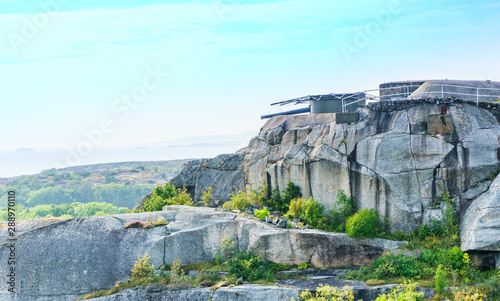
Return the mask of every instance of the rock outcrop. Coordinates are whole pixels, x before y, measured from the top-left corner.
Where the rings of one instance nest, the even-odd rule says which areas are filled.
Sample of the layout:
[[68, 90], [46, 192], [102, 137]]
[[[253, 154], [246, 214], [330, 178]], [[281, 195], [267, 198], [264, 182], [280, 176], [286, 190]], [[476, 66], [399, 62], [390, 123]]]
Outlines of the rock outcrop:
[[473, 201], [463, 215], [460, 222], [461, 238], [461, 244], [462, 250], [475, 253], [475, 257], [479, 259], [481, 263], [488, 265], [495, 264], [497, 268], [500, 268], [500, 176], [497, 176], [487, 191]]
[[116, 295], [93, 299], [97, 301], [121, 301], [138, 300], [161, 301], [178, 301], [182, 300], [203, 301], [231, 301], [250, 300], [255, 301], [282, 300], [299, 300], [299, 290], [295, 288], [282, 287], [276, 286], [267, 286], [251, 285], [247, 284], [229, 288], [227, 287], [220, 288], [213, 292], [206, 288], [201, 288], [177, 290], [145, 289], [143, 288], [127, 290]]
[[[439, 102], [435, 100], [398, 110], [397, 103], [392, 102], [393, 111], [382, 110], [384, 103], [362, 110], [360, 122], [350, 124], [336, 124], [334, 114], [301, 115], [297, 116], [277, 116], [268, 121], [257, 136], [251, 140], [245, 152], [244, 162], [240, 168], [244, 170], [244, 185], [256, 188], [266, 183], [272, 189], [283, 190], [290, 180], [301, 188], [304, 197], [311, 196], [324, 204], [327, 210], [333, 207], [339, 188], [355, 197], [360, 208], [375, 208], [380, 215], [389, 219], [391, 230], [409, 231], [433, 218], [442, 218], [439, 200], [441, 182], [453, 197], [458, 197], [457, 209], [466, 208], [469, 202], [486, 191], [499, 170], [500, 127], [496, 117], [487, 110], [468, 103]], [[187, 179], [187, 169], [182, 178], [174, 179], [177, 186], [197, 186], [196, 181]], [[223, 199], [227, 199], [225, 188], [212, 185]], [[442, 106], [446, 106], [446, 114], [441, 116]]]
[[243, 169], [243, 164], [245, 156], [245, 149], [233, 154], [226, 154], [220, 155], [212, 159], [193, 160], [185, 164], [180, 174], [169, 182], [177, 187], [186, 187], [188, 192], [190, 193], [194, 200], [200, 200], [202, 195], [202, 190], [207, 190], [211, 187], [215, 188], [212, 193], [212, 197], [217, 200], [225, 200], [233, 192], [244, 189], [245, 185], [245, 181]]
[[[160, 212], [116, 215], [103, 217], [94, 217], [18, 224], [16, 231], [17, 236], [16, 247], [19, 256], [16, 261], [17, 299], [9, 299], [13, 296], [7, 290], [7, 281], [0, 282], [0, 300], [74, 300], [84, 294], [100, 289], [113, 287], [115, 282], [126, 280], [138, 255], [149, 254], [151, 263], [157, 268], [179, 258], [183, 264], [199, 263], [214, 259], [222, 239], [228, 236], [236, 239], [241, 250], [250, 250], [263, 256], [266, 260], [278, 263], [298, 264], [306, 261], [318, 267], [332, 267], [359, 266], [369, 264], [384, 252], [399, 247], [403, 243], [379, 239], [353, 239], [343, 234], [325, 233], [313, 230], [278, 229], [261, 222], [241, 217], [234, 213], [226, 212], [218, 212], [214, 209], [203, 207], [171, 206]], [[163, 218], [169, 225], [149, 229], [135, 228], [124, 228], [125, 224], [133, 220], [145, 220]], [[6, 243], [0, 246], [0, 258], [6, 262], [10, 252]], [[3, 244], [9, 237], [7, 228], [0, 229], [0, 239]], [[8, 264], [1, 264], [0, 274], [7, 275]]]

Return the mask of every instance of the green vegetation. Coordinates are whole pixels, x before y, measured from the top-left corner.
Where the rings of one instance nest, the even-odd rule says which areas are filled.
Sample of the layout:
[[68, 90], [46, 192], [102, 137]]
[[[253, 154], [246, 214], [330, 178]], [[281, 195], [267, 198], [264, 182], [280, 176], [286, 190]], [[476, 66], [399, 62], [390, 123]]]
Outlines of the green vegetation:
[[334, 287], [327, 285], [320, 284], [316, 291], [315, 297], [310, 291], [305, 291], [301, 292], [299, 296], [301, 301], [354, 301], [354, 294], [352, 289], [349, 289], [347, 285], [342, 289], [338, 289]]
[[[211, 285], [211, 290], [217, 289], [223, 286], [228, 286], [242, 284], [242, 281], [248, 281], [252, 283], [266, 284], [279, 279], [302, 278], [293, 273], [281, 274], [278, 271], [289, 270], [292, 266], [266, 262], [259, 256], [254, 255], [251, 251], [239, 251], [235, 240], [228, 236], [226, 236], [222, 239], [216, 260], [212, 262], [182, 266], [181, 261], [178, 257], [170, 266], [161, 266], [156, 273], [154, 267], [149, 263], [150, 257], [147, 253], [141, 258], [139, 255], [131, 271], [131, 274], [128, 280], [122, 283], [117, 283], [112, 289], [102, 290], [86, 295], [81, 299], [90, 299], [119, 293], [123, 289], [149, 286], [153, 284], [172, 287], [187, 286], [195, 287], [200, 286], [206, 287]], [[197, 271], [196, 276], [192, 277], [185, 274], [189, 271]]]
[[375, 301], [418, 301], [423, 300], [424, 294], [416, 292], [417, 284], [415, 283], [405, 283], [403, 286], [397, 287], [391, 289], [390, 293], [379, 295]]
[[331, 217], [331, 224], [335, 226], [334, 232], [346, 232], [346, 221], [357, 212], [357, 208], [354, 197], [348, 197], [343, 190], [339, 190], [337, 194], [337, 201], [335, 204], [333, 209], [329, 212]]
[[268, 208], [265, 208], [261, 210], [256, 210], [255, 213], [255, 215], [262, 221], [266, 220], [265, 219], [265, 217], [270, 216], [270, 212], [266, 209]]
[[[346, 278], [366, 281], [369, 284], [403, 283], [408, 279], [417, 282], [423, 286], [431, 286], [435, 288], [438, 294], [436, 300], [452, 299], [457, 300], [479, 300], [485, 296], [490, 300], [497, 300], [500, 296], [500, 271], [481, 271], [474, 267], [468, 254], [461, 251], [458, 232], [457, 219], [454, 209], [454, 203], [448, 192], [440, 184], [441, 192], [440, 201], [446, 204], [445, 216], [443, 222], [435, 220], [428, 225], [424, 225], [412, 232], [405, 234], [400, 232], [385, 236], [386, 238], [410, 241], [405, 247], [409, 251], [413, 251], [413, 254], [386, 254], [374, 261], [372, 265], [347, 274]], [[444, 289], [449, 286], [461, 288], [454, 292]], [[383, 300], [418, 300], [416, 299], [379, 299]], [[400, 296], [405, 292], [399, 292]]]
[[[119, 214], [125, 214], [128, 208], [118, 207], [108, 203], [93, 202], [84, 204], [77, 202], [70, 204], [52, 205], [39, 205], [31, 208], [21, 205], [17, 205], [17, 211], [16, 218], [19, 220], [25, 220], [46, 217], [52, 217], [71, 218], [93, 216], [101, 216]], [[0, 219], [7, 220], [8, 216], [7, 209], [4, 207], [0, 209]]]
[[307, 263], [309, 262], [304, 262], [300, 264], [299, 264], [297, 268], [300, 270], [305, 270], [309, 268], [310, 266], [311, 268], [311, 264]]
[[202, 194], [201, 199], [203, 204], [207, 207], [209, 207], [214, 199], [212, 196], [212, 187], [208, 187], [210, 188], [207, 190], [202, 190]]
[[139, 254], [138, 257], [131, 272], [132, 272], [131, 277], [141, 279], [139, 278], [153, 277], [154, 275], [154, 268], [149, 262], [150, 256], [146, 253], [142, 259]]
[[309, 199], [297, 198], [292, 200], [289, 207], [288, 216], [293, 219], [300, 219], [312, 227], [317, 228], [326, 228], [322, 226], [325, 221], [323, 217], [324, 206], [315, 200], [311, 196]]
[[155, 183], [164, 183], [174, 176], [180, 171], [180, 167], [185, 161], [180, 159], [179, 161], [157, 162], [132, 162], [101, 164], [67, 168], [58, 170], [52, 169], [43, 171], [39, 174], [12, 178], [0, 178], [0, 202], [5, 203], [8, 190], [14, 190], [19, 197], [17, 203], [27, 207], [33, 207], [39, 205], [81, 203], [89, 203], [93, 202], [108, 203], [118, 207], [134, 208], [135, 204], [145, 195], [153, 190]]
[[383, 230], [383, 228], [376, 211], [372, 209], [363, 209], [356, 213], [352, 216], [348, 218], [346, 226], [346, 233], [351, 237], [358, 238], [365, 237], [372, 238], [378, 236]]
[[166, 185], [155, 187], [151, 196], [151, 197], [145, 200], [142, 208], [135, 209], [134, 212], [146, 212], [161, 211], [164, 206], [173, 205], [185, 205], [192, 206], [193, 202], [191, 196], [187, 192], [186, 188], [177, 188], [173, 185], [169, 183], [164, 184]]
[[259, 191], [255, 190], [244, 191], [240, 191], [232, 195], [229, 202], [227, 202], [223, 205], [224, 209], [229, 210], [238, 210], [243, 211], [251, 206], [257, 207], [261, 207], [262, 203], [264, 199], [266, 187], [262, 187]]
[[286, 188], [283, 190], [283, 194], [280, 196], [279, 191], [275, 189], [271, 192], [271, 196], [267, 199], [263, 200], [263, 205], [268, 207], [274, 211], [280, 211], [284, 213], [288, 211], [290, 203], [294, 199], [302, 197], [301, 193], [300, 188], [290, 181], [289, 181]]

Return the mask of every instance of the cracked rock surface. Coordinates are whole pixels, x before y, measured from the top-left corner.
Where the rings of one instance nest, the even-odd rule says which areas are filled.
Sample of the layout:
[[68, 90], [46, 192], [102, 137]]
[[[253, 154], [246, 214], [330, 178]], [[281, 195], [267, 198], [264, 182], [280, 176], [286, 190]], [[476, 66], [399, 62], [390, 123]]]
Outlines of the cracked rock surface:
[[[18, 257], [16, 264], [17, 290], [16, 299], [12, 299], [5, 282], [0, 282], [0, 300], [76, 300], [79, 296], [101, 289], [112, 288], [117, 281], [125, 281], [129, 275], [137, 256], [151, 255], [150, 262], [157, 268], [164, 264], [170, 264], [178, 257], [183, 264], [198, 263], [213, 260], [223, 238], [228, 235], [237, 239], [240, 250], [251, 250], [272, 262], [295, 264], [307, 262], [319, 267], [333, 267], [358, 266], [369, 264], [385, 251], [397, 248], [404, 243], [378, 239], [353, 239], [344, 234], [328, 233], [312, 230], [278, 229], [261, 222], [246, 218], [227, 212], [218, 212], [214, 209], [204, 207], [170, 206], [160, 212], [129, 214], [101, 217], [78, 218], [69, 220], [26, 223], [19, 225], [16, 246]], [[135, 228], [124, 229], [125, 224], [133, 220], [147, 221], [150, 217], [154, 220], [162, 218], [170, 224], [149, 229]], [[0, 258], [7, 258], [10, 250], [3, 244], [0, 248]], [[8, 238], [7, 228], [0, 228], [0, 238], [4, 243]], [[0, 273], [7, 275], [8, 264], [0, 265]]]
[[[250, 186], [255, 189], [265, 184], [282, 192], [290, 180], [300, 187], [304, 197], [312, 197], [324, 204], [327, 210], [333, 208], [339, 188], [355, 197], [360, 208], [375, 208], [380, 215], [389, 219], [391, 232], [397, 230], [408, 232], [432, 218], [441, 218], [443, 214], [439, 200], [440, 193], [439, 184], [443, 182], [445, 187], [457, 200], [457, 210], [462, 213], [474, 199], [487, 191], [492, 180], [498, 173], [500, 161], [500, 128], [496, 116], [486, 109], [467, 103], [441, 104], [425, 102], [405, 109], [386, 111], [363, 109], [360, 121], [350, 124], [336, 124], [334, 114], [283, 116], [272, 117], [263, 127], [258, 136], [251, 140], [246, 150], [234, 155], [235, 160], [241, 160], [239, 170], [244, 179], [244, 183], [238, 182], [239, 187]], [[194, 163], [187, 166], [173, 182], [178, 186], [198, 187], [203, 174], [200, 170], [192, 174]], [[232, 191], [226, 187], [236, 186], [226, 180], [222, 186], [213, 183], [213, 188], [224, 201]], [[442, 105], [447, 106], [447, 115], [440, 115]], [[195, 202], [200, 194], [195, 193]], [[217, 158], [209, 160], [221, 161]]]

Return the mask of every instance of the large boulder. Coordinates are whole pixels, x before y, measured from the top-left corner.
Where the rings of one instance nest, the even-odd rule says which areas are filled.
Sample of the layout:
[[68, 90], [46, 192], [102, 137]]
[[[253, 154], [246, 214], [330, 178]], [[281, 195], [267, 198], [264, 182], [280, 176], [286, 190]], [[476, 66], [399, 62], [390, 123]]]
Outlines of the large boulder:
[[347, 194], [355, 197], [360, 208], [375, 208], [381, 216], [389, 219], [391, 230], [411, 231], [430, 218], [439, 218], [443, 215], [434, 208], [439, 204], [440, 184], [458, 198], [457, 209], [467, 206], [468, 202], [485, 191], [499, 167], [500, 127], [495, 116], [487, 110], [467, 103], [445, 104], [448, 114], [440, 115], [442, 106], [433, 102], [414, 106], [386, 111], [363, 109], [360, 122], [349, 124], [335, 124], [333, 114], [290, 116], [277, 116], [268, 121], [258, 136], [252, 139], [246, 151], [244, 166], [246, 184], [254, 188], [267, 183], [271, 189], [283, 190], [290, 180], [301, 188], [304, 197], [313, 197], [330, 209], [335, 205], [337, 191], [342, 188]]
[[[352, 239], [343, 234], [326, 233], [313, 230], [277, 229], [263, 223], [228, 212], [219, 212], [214, 209], [203, 207], [171, 206], [160, 212], [129, 214], [101, 217], [78, 218], [69, 220], [28, 222], [18, 225], [16, 247], [17, 252], [16, 269], [16, 299], [9, 293], [6, 281], [0, 282], [0, 300], [74, 300], [84, 294], [101, 289], [113, 287], [117, 281], [125, 281], [129, 275], [137, 256], [151, 255], [150, 261], [156, 269], [179, 258], [183, 264], [199, 263], [214, 259], [224, 238], [233, 237], [241, 250], [251, 250], [272, 262], [295, 264], [307, 262], [319, 267], [334, 267], [357, 266], [369, 264], [384, 252], [399, 247], [403, 243], [379, 239]], [[125, 224], [133, 220], [154, 220], [163, 218], [169, 225], [150, 229], [134, 228], [125, 229]], [[6, 263], [10, 253], [7, 243], [0, 246], [0, 258]], [[5, 243], [9, 237], [7, 227], [2, 227], [0, 231], [0, 240]], [[9, 264], [1, 264], [0, 274], [8, 275]]]
[[461, 246], [462, 250], [476, 253], [476, 256], [483, 260], [490, 258], [494, 261], [497, 267], [500, 268], [500, 176], [497, 176], [487, 191], [473, 201], [463, 215], [460, 222], [461, 242]]
[[203, 159], [190, 161], [184, 165], [180, 173], [169, 182], [177, 187], [186, 187], [191, 196], [195, 202], [200, 202], [203, 190], [207, 190], [212, 186], [212, 197], [216, 200], [224, 201], [228, 200], [231, 193], [245, 188], [245, 182], [243, 170], [243, 162], [245, 155], [244, 149], [234, 154], [223, 154], [211, 159]]

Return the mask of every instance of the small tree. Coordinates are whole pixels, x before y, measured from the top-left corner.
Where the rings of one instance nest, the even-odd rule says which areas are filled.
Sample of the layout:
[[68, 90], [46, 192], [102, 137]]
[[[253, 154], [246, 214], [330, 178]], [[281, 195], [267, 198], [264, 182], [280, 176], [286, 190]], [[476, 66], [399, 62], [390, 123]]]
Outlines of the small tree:
[[140, 279], [154, 276], [154, 268], [149, 262], [150, 256], [146, 253], [142, 259], [139, 254], [138, 257], [131, 272], [132, 272], [131, 277], [133, 278]]

